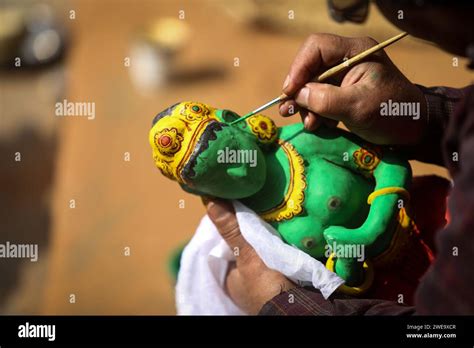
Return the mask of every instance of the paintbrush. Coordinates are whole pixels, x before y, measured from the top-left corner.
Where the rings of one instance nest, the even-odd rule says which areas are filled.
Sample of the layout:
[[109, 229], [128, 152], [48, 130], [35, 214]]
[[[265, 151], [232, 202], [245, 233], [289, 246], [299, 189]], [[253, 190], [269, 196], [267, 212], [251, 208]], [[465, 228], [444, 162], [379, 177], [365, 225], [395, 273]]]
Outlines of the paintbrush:
[[[357, 55], [326, 71], [313, 80], [313, 82], [322, 82], [327, 79], [348, 68], [353, 66], [368, 56], [396, 42], [407, 35], [407, 33], [403, 32], [358, 54]], [[284, 94], [282, 94], [276, 98], [257, 108], [251, 112], [238, 119], [231, 122], [230, 125], [244, 120], [264, 110], [265, 110], [278, 103], [280, 103], [286, 100], [291, 97]]]

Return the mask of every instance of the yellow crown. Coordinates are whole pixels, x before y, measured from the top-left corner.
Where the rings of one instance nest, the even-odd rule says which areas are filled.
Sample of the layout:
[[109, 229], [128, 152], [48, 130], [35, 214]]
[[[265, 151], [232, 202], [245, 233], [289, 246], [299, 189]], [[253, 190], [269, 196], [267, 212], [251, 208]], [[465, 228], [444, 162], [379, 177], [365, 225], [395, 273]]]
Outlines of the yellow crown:
[[182, 173], [183, 169], [189, 160], [198, 141], [211, 121], [220, 121], [216, 115], [216, 109], [202, 103], [194, 102], [183, 102], [178, 104], [174, 107], [157, 116], [158, 120], [153, 126], [149, 134], [149, 141], [153, 151], [153, 157], [156, 165], [164, 175], [171, 179], [176, 180], [181, 183], [187, 183]]
[[[181, 102], [158, 114], [154, 121], [155, 122], [149, 134], [149, 141], [153, 151], [153, 157], [156, 165], [165, 176], [181, 183], [191, 184], [186, 179], [183, 171], [193, 155], [194, 150], [210, 123], [220, 122], [218, 124], [227, 123], [235, 119], [239, 116], [228, 110], [221, 110], [213, 108], [205, 104], [197, 102]], [[257, 114], [245, 120], [246, 121], [239, 128], [244, 131], [253, 135], [260, 144], [272, 144], [277, 138], [278, 134], [276, 124], [269, 118], [261, 114]], [[231, 119], [226, 118], [230, 115]]]

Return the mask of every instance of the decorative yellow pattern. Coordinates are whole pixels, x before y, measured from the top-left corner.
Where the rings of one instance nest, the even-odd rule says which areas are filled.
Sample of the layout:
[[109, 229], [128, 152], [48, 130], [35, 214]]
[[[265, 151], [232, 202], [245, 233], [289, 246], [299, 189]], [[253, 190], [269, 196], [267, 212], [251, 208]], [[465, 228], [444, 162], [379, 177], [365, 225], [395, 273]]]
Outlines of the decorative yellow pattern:
[[277, 127], [272, 119], [263, 115], [257, 114], [245, 120], [249, 126], [251, 130], [257, 137], [260, 142], [265, 143], [271, 143], [275, 141], [277, 136]]
[[284, 220], [288, 220], [299, 214], [303, 211], [303, 205], [305, 197], [306, 180], [305, 175], [304, 160], [296, 150], [292, 144], [278, 138], [278, 142], [288, 159], [290, 171], [289, 185], [283, 201], [275, 207], [269, 210], [259, 213], [261, 218], [268, 222], [278, 222]]
[[152, 128], [149, 134], [149, 141], [153, 149], [153, 157], [156, 165], [165, 176], [181, 183], [185, 183], [184, 179], [181, 175], [182, 170], [189, 159], [194, 149], [197, 142], [200, 138], [209, 122], [214, 120], [218, 121], [216, 114], [216, 110], [204, 104], [195, 102], [184, 102], [176, 106], [171, 115], [161, 118]]
[[364, 148], [360, 148], [353, 153], [353, 157], [356, 165], [362, 171], [364, 175], [368, 176], [372, 176], [375, 169], [380, 162], [380, 154], [378, 150], [374, 148], [372, 149]]
[[178, 129], [174, 128], [165, 128], [155, 134], [154, 138], [155, 144], [159, 152], [166, 156], [170, 156], [177, 152], [181, 149], [181, 144], [184, 139], [182, 135], [178, 133]]
[[367, 204], [371, 205], [374, 199], [382, 195], [392, 194], [395, 193], [399, 194], [408, 201], [410, 200], [410, 196], [409, 192], [405, 189], [401, 187], [387, 187], [375, 191], [370, 194], [367, 199]]
[[204, 104], [197, 102], [185, 102], [184, 105], [181, 110], [181, 116], [182, 114], [185, 118], [185, 119], [191, 122], [193, 121], [200, 120], [208, 116], [209, 116], [210, 112], [211, 112], [209, 107]]

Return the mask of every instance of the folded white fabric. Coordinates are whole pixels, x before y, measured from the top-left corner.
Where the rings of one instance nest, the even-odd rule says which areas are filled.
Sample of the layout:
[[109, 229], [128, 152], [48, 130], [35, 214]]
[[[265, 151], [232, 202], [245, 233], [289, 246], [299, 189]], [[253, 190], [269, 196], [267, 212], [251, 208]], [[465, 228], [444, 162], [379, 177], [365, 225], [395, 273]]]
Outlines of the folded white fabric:
[[[177, 314], [182, 315], [245, 315], [226, 294], [224, 290], [224, 282], [229, 262], [235, 260], [234, 254], [220, 235], [207, 214], [201, 221], [194, 236], [183, 251], [176, 287], [176, 298]], [[320, 290], [324, 297], [328, 298], [344, 281], [334, 273], [326, 269], [322, 263], [300, 250], [283, 242], [274, 228], [262, 220], [251, 210], [239, 202], [233, 201], [237, 218], [242, 235], [254, 249], [268, 267], [280, 272], [295, 282], [311, 285]]]

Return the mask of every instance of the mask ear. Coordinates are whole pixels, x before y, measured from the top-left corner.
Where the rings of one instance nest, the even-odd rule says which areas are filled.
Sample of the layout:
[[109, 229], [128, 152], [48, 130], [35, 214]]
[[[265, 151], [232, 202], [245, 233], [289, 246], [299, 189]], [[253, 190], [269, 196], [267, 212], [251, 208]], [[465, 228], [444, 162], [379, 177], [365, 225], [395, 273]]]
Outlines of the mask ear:
[[236, 113], [230, 110], [223, 109], [221, 112], [217, 112], [216, 115], [222, 123], [230, 123], [238, 119], [239, 117], [240, 116]]
[[266, 116], [259, 114], [254, 115], [245, 120], [247, 126], [246, 131], [256, 137], [257, 141], [262, 144], [272, 144], [277, 140], [279, 131], [272, 119]]

